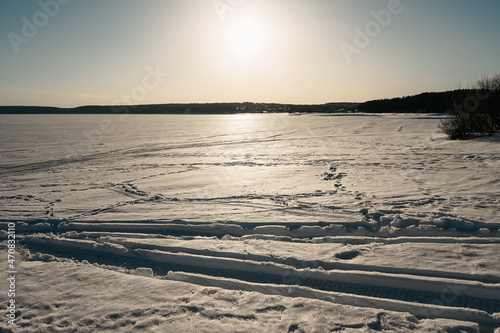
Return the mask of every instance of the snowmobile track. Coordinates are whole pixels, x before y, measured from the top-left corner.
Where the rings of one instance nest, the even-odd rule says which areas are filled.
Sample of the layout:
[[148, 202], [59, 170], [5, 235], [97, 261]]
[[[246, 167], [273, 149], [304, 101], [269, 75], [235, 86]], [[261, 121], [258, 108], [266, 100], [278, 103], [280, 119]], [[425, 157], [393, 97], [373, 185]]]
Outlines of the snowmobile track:
[[259, 273], [235, 269], [224, 269], [185, 265], [142, 259], [138, 256], [132, 257], [108, 253], [101, 253], [97, 250], [93, 253], [76, 252], [72, 249], [63, 247], [28, 243], [27, 246], [30, 250], [78, 260], [86, 260], [91, 263], [125, 267], [129, 269], [135, 269], [139, 267], [151, 267], [157, 276], [165, 276], [169, 271], [197, 274], [218, 278], [224, 278], [252, 283], [288, 286], [296, 286], [307, 287], [318, 290], [401, 301], [415, 303], [444, 306], [458, 308], [466, 308], [478, 310], [491, 314], [500, 312], [500, 300], [466, 296], [459, 293], [455, 294], [421, 291], [399, 288], [392, 288], [352, 283], [346, 283], [313, 278], [304, 276], [300, 276]]

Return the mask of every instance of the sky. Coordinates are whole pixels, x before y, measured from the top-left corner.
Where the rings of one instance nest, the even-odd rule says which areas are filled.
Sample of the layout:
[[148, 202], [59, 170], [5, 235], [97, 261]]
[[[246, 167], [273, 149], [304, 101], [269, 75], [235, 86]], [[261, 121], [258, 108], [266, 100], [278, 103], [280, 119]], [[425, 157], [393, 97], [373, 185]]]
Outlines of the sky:
[[405, 96], [431, 91], [444, 91], [466, 86], [481, 76], [500, 72], [500, 1], [496, 0], [369, 0], [49, 0], [1, 0], [0, 5], [0, 105], [36, 105], [66, 107], [89, 105], [236, 102], [268, 102], [302, 104], [319, 104], [331, 102], [360, 102], [375, 99]]

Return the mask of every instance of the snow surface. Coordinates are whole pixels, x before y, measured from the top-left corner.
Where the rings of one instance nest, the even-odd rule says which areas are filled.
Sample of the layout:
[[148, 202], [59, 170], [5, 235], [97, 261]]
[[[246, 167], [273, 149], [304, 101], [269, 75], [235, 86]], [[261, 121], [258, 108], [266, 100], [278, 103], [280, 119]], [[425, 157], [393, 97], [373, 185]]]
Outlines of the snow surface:
[[[119, 116], [2, 116], [0, 136], [1, 148], [0, 172], [2, 176], [0, 209], [5, 219], [41, 219], [48, 218], [78, 220], [176, 220], [210, 222], [228, 221], [257, 222], [323, 222], [360, 221], [366, 218], [359, 211], [368, 210], [368, 217], [379, 225], [397, 228], [413, 226], [447, 226], [474, 230], [483, 223], [498, 223], [500, 158], [498, 138], [477, 139], [467, 142], [449, 141], [437, 133], [438, 119], [433, 115], [359, 115], [355, 116], [309, 115], [145, 116], [129, 116], [124, 120]], [[102, 131], [98, 124], [109, 117], [114, 130]]]
[[[20, 312], [24, 319], [20, 323], [19, 332], [117, 332], [145, 331], [151, 332], [286, 332], [297, 326], [295, 331], [316, 332], [326, 332], [330, 330], [340, 330], [366, 332], [369, 326], [376, 327], [380, 317], [380, 327], [387, 332], [413, 331], [420, 332], [433, 332], [461, 328], [473, 332], [477, 331], [477, 324], [445, 320], [419, 320], [408, 314], [345, 306], [317, 300], [264, 295], [260, 293], [229, 290], [137, 276], [95, 267], [89, 264], [77, 264], [70, 262], [29, 262], [23, 264], [23, 273], [25, 282], [21, 284], [22, 302]], [[9, 332], [3, 322], [0, 327]]]
[[[16, 331], [110, 331], [253, 332], [402, 331], [441, 332], [493, 332], [500, 324], [496, 302], [500, 302], [500, 270], [498, 266], [500, 245], [500, 153], [499, 136], [467, 141], [449, 141], [436, 130], [442, 115], [407, 114], [269, 115], [165, 116], [39, 116], [0, 116], [0, 236], [4, 237], [8, 222], [15, 222], [22, 241], [24, 261], [19, 279], [21, 314]], [[379, 286], [445, 294], [453, 289], [464, 305], [416, 303], [392, 299], [388, 293], [375, 297], [326, 291], [298, 284], [311, 277], [324, 281], [350, 282], [367, 289]], [[280, 283], [252, 282], [239, 273], [247, 271], [282, 277]], [[196, 273], [182, 270], [182, 264], [207, 269]], [[214, 276], [213, 267], [226, 271], [228, 277]], [[466, 297], [475, 297], [487, 305], [467, 303]], [[9, 330], [4, 321], [0, 329]]]

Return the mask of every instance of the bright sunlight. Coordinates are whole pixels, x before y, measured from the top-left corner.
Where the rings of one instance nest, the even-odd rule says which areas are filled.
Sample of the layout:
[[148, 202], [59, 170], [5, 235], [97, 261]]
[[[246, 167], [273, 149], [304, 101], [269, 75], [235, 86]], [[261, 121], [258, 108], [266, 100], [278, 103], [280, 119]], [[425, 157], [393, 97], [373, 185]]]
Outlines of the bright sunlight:
[[229, 27], [227, 38], [228, 38], [229, 46], [242, 58], [247, 59], [256, 53], [261, 47], [263, 42], [264, 34], [262, 29], [256, 21], [249, 19], [241, 19], [233, 22]]

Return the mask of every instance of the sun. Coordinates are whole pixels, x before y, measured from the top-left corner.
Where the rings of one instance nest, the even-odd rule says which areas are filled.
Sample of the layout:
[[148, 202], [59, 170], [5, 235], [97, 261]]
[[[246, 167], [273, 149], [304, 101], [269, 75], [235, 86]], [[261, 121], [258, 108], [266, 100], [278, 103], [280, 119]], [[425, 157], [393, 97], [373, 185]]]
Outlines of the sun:
[[246, 59], [255, 54], [262, 46], [264, 34], [262, 29], [256, 21], [249, 19], [241, 19], [235, 21], [230, 24], [227, 35], [227, 38], [230, 48], [242, 58]]

